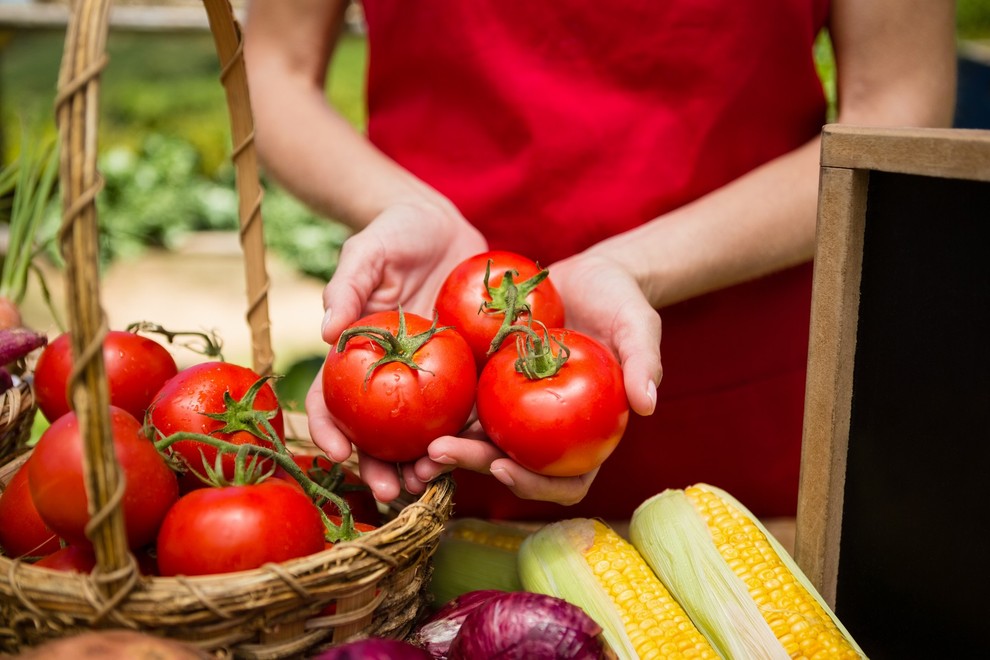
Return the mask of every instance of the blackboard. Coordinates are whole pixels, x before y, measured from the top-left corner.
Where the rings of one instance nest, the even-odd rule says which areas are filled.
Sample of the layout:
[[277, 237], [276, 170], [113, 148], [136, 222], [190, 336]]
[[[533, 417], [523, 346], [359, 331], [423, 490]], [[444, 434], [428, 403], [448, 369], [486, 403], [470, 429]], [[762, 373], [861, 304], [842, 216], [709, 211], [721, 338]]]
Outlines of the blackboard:
[[796, 537], [796, 558], [871, 658], [972, 658], [984, 654], [990, 578], [983, 562], [990, 525], [986, 483], [990, 464], [990, 132], [953, 130], [905, 131], [827, 126], [823, 139], [821, 191], [801, 488]]

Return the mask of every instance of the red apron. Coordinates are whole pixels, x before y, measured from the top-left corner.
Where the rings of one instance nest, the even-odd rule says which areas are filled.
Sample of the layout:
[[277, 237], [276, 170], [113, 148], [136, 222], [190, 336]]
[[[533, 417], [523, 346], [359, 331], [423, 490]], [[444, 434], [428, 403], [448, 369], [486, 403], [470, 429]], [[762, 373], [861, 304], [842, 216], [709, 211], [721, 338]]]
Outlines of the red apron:
[[[364, 0], [370, 39], [368, 83], [369, 137], [380, 149], [447, 196], [485, 234], [492, 248], [515, 250], [548, 265], [704, 195], [818, 135], [825, 118], [825, 101], [812, 59], [812, 45], [827, 16], [828, 0], [674, 0], [538, 2], [515, 0]], [[796, 504], [810, 305], [811, 264], [662, 309], [664, 374], [656, 414], [646, 419], [633, 415], [629, 429], [582, 502], [571, 507], [519, 500], [488, 476], [457, 472], [456, 514], [509, 518], [551, 519], [581, 515], [625, 519], [646, 496], [702, 480], [727, 489], [761, 516], [794, 514]]]

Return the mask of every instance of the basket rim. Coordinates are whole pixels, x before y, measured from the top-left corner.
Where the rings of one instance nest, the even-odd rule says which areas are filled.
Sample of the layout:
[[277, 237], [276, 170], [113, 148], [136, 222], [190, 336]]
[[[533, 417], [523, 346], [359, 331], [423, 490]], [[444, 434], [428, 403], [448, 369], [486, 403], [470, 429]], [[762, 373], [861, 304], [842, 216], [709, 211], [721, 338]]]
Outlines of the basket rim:
[[[293, 577], [302, 578], [319, 574], [327, 575], [326, 569], [331, 566], [339, 566], [366, 557], [373, 564], [356, 574], [351, 566], [347, 574], [353, 581], [402, 565], [388, 560], [390, 550], [405, 551], [407, 547], [442, 533], [452, 502], [454, 483], [450, 474], [444, 474], [429, 483], [423, 494], [400, 509], [394, 518], [372, 530], [364, 533], [356, 540], [338, 543], [322, 551], [276, 564]], [[193, 585], [207, 596], [239, 594], [238, 583], [245, 585], [246, 592], [257, 589], [267, 580], [285, 582], [278, 574], [264, 567], [254, 569], [206, 575], [169, 577], [157, 576], [139, 576], [144, 586], [139, 593], [131, 594], [137, 598], [157, 598], [156, 587], [185, 583]], [[69, 573], [41, 567], [0, 554], [0, 586], [8, 584], [11, 571], [25, 571], [41, 576], [58, 575], [61, 582], [85, 584], [92, 580], [92, 574]], [[5, 474], [0, 474], [0, 493], [16, 469], [15, 464], [23, 465], [32, 453], [27, 451], [0, 465]], [[421, 509], [427, 518], [433, 518], [433, 525], [424, 525], [412, 516]]]

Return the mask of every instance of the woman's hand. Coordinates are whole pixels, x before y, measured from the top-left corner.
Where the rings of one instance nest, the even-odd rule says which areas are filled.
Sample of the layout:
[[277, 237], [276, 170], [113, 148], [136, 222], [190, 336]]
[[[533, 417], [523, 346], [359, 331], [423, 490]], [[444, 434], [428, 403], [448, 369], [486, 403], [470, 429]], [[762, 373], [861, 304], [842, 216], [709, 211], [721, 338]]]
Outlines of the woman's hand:
[[597, 473], [597, 469], [586, 474], [574, 477], [549, 477], [529, 471], [507, 457], [501, 450], [485, 437], [479, 423], [475, 422], [460, 437], [446, 436], [434, 440], [428, 447], [428, 456], [421, 459], [404, 472], [406, 487], [411, 492], [420, 492], [427, 482], [457, 467], [494, 476], [520, 499], [548, 501], [566, 505], [577, 503], [584, 497]]
[[617, 261], [592, 249], [549, 266], [550, 277], [564, 300], [567, 326], [596, 338], [612, 349], [622, 365], [624, 384], [631, 411], [644, 416], [652, 414], [656, 405], [656, 390], [662, 376], [660, 349], [661, 325], [659, 314], [648, 302], [635, 278]]
[[[346, 327], [368, 313], [399, 308], [430, 318], [436, 295], [441, 283], [457, 263], [474, 254], [485, 251], [486, 243], [479, 233], [460, 215], [449, 208], [424, 204], [402, 204], [388, 207], [362, 230], [352, 236], [344, 245], [336, 272], [324, 290], [325, 317], [322, 332], [323, 340], [332, 345]], [[333, 461], [342, 462], [351, 455], [352, 445], [331, 420], [323, 399], [321, 372], [314, 381], [307, 396], [306, 405], [312, 439]], [[361, 475], [380, 501], [390, 501], [399, 495], [400, 477], [394, 464], [382, 462], [367, 456], [359, 456]], [[421, 492], [425, 485], [417, 481], [410, 466], [401, 471], [410, 492]]]
[[323, 294], [325, 313], [321, 337], [331, 345], [346, 327], [366, 314], [396, 309], [401, 305], [405, 310], [431, 319], [436, 294], [447, 275], [461, 261], [488, 248], [480, 233], [454, 210], [426, 204], [398, 204], [387, 208], [366, 227], [344, 242], [337, 268]]

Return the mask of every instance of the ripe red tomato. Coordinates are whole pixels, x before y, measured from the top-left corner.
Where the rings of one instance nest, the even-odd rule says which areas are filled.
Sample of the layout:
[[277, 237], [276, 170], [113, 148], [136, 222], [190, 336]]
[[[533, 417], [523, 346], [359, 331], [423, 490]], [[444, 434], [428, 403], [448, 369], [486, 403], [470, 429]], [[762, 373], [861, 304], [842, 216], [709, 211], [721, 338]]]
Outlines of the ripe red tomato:
[[[151, 339], [128, 331], [109, 331], [104, 341], [103, 354], [110, 396], [110, 404], [122, 408], [138, 419], [143, 419], [147, 407], [157, 390], [178, 371], [175, 360], [165, 347]], [[34, 389], [39, 409], [48, 421], [53, 422], [72, 408], [67, 396], [67, 382], [72, 369], [73, 359], [70, 334], [64, 333], [48, 344], [39, 357], [34, 374]]]
[[31, 498], [28, 481], [27, 462], [18, 468], [0, 495], [0, 546], [4, 555], [11, 558], [26, 557], [36, 557], [52, 553], [60, 548], [59, 539], [40, 517]]
[[[82, 439], [76, 414], [72, 411], [56, 420], [41, 436], [28, 463], [28, 477], [31, 496], [40, 516], [52, 530], [71, 544], [89, 547], [91, 543], [83, 531], [89, 520], [88, 499], [84, 483]], [[166, 512], [179, 496], [176, 476], [150, 440], [142, 432], [141, 423], [123, 409], [110, 407], [110, 424], [115, 453], [122, 472], [125, 488], [122, 506], [129, 548], [137, 548], [153, 539]]]
[[[225, 362], [204, 362], [184, 369], [171, 379], [158, 391], [148, 410], [148, 420], [162, 434], [167, 436], [177, 432], [189, 432], [209, 435], [236, 445], [249, 444], [272, 448], [272, 442], [247, 430], [239, 430], [229, 433], [218, 433], [226, 424], [207, 415], [223, 413], [229, 408], [225, 395], [239, 402], [260, 377], [249, 368]], [[181, 440], [172, 445], [170, 450], [188, 464], [191, 471], [205, 476], [204, 459], [212, 468], [219, 450], [204, 443], [193, 440]], [[246, 402], [246, 408], [271, 413], [269, 421], [278, 438], [284, 439], [284, 420], [276, 395], [270, 384], [266, 382], [259, 389], [253, 402]], [[235, 454], [229, 453], [221, 457], [224, 475], [228, 480], [234, 477]]]
[[477, 378], [475, 365], [470, 348], [458, 332], [450, 328], [442, 330], [425, 339], [432, 322], [413, 314], [404, 314], [405, 322], [404, 332], [400, 332], [400, 314], [394, 310], [372, 314], [356, 322], [350, 328], [377, 328], [399, 338], [398, 344], [407, 344], [404, 350], [406, 362], [394, 361], [375, 365], [387, 355], [382, 345], [365, 335], [341, 336], [347, 341], [339, 351], [340, 342], [332, 348], [326, 359], [322, 378], [324, 400], [332, 418], [338, 427], [361, 451], [384, 461], [397, 462], [411, 461], [424, 456], [430, 442], [440, 436], [457, 433], [465, 425], [473, 406]]
[[68, 572], [83, 573], [90, 573], [96, 567], [96, 559], [91, 547], [86, 547], [74, 545], [68, 545], [53, 552], [35, 562], [35, 566]]
[[[529, 308], [533, 318], [548, 327], [564, 327], [565, 317], [562, 299], [549, 278], [543, 280], [531, 289], [523, 283], [541, 272], [540, 266], [526, 257], [512, 252], [493, 250], [468, 258], [453, 269], [440, 288], [435, 304], [441, 325], [455, 326], [472, 348], [479, 371], [488, 358], [489, 348], [505, 317], [504, 292], [500, 288], [506, 271], [515, 270], [513, 281], [520, 289], [521, 296]], [[485, 286], [485, 275], [490, 260], [491, 264], [487, 290]], [[494, 305], [490, 312], [481, 311], [484, 303]], [[518, 314], [513, 322], [520, 320]]]
[[317, 508], [299, 489], [279, 479], [268, 479], [257, 484], [198, 489], [181, 497], [170, 510], [161, 527], [157, 542], [158, 569], [162, 576], [216, 574], [257, 568], [268, 562], [279, 562], [323, 551], [325, 529]]
[[[380, 512], [375, 499], [370, 489], [357, 474], [340, 465], [334, 470], [335, 464], [324, 455], [307, 455], [293, 454], [292, 459], [311, 479], [343, 498], [350, 508], [353, 520], [376, 525], [380, 518]], [[279, 466], [271, 476], [285, 480], [292, 484], [299, 484], [291, 475]], [[333, 502], [327, 501], [320, 507], [328, 516], [339, 515], [339, 509]]]
[[557, 374], [534, 381], [514, 368], [518, 355], [516, 345], [504, 345], [487, 363], [479, 378], [477, 410], [479, 420], [488, 437], [512, 459], [531, 471], [550, 476], [575, 476], [587, 473], [605, 460], [619, 442], [628, 421], [629, 412], [620, 365], [612, 353], [603, 345], [584, 334], [568, 329], [551, 329], [550, 334], [566, 345], [571, 353]]

